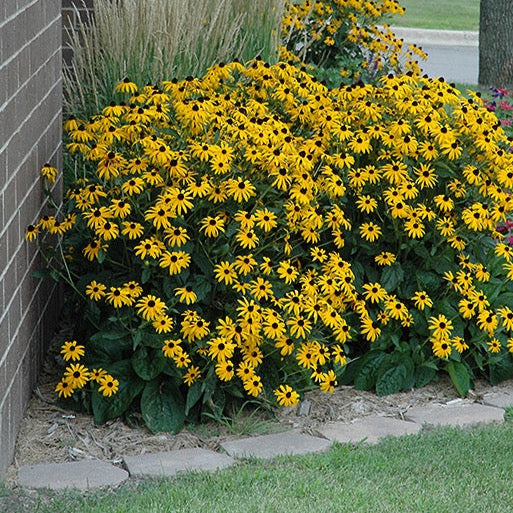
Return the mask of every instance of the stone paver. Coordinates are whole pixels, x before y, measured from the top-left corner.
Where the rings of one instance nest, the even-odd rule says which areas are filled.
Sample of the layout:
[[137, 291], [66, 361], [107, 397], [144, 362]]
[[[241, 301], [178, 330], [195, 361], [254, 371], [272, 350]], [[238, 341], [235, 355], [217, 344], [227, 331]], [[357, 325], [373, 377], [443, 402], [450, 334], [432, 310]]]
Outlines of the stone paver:
[[21, 466], [18, 471], [18, 485], [27, 488], [47, 488], [57, 490], [68, 488], [73, 488], [85, 491], [101, 487], [118, 485], [130, 477], [127, 472], [109, 463], [98, 460], [85, 460], [77, 462], [44, 464]]
[[421, 425], [389, 417], [379, 416], [372, 416], [349, 423], [338, 422], [330, 423], [318, 430], [321, 434], [330, 440], [345, 443], [364, 441], [369, 444], [374, 444], [378, 442], [380, 438], [387, 436], [399, 436], [418, 433], [422, 429]]
[[513, 391], [503, 391], [499, 392], [489, 392], [483, 395], [483, 400], [485, 405], [493, 406], [499, 408], [504, 408], [513, 406]]
[[267, 459], [280, 455], [291, 454], [298, 455], [302, 454], [323, 452], [331, 446], [331, 442], [328, 440], [299, 433], [295, 431], [288, 431], [286, 432], [260, 436], [222, 443], [221, 446], [230, 456], [237, 457], [255, 457]]
[[224, 454], [219, 453], [200, 448], [192, 448], [187, 449], [134, 456], [125, 456], [124, 461], [131, 476], [164, 476], [171, 477], [180, 472], [191, 470], [195, 470], [214, 471], [234, 464], [235, 460]]
[[425, 406], [412, 408], [405, 413], [405, 419], [415, 422], [421, 425], [440, 426], [446, 425], [451, 426], [459, 426], [466, 427], [481, 423], [500, 422], [504, 421], [504, 410], [502, 409], [475, 403], [465, 404], [441, 405], [436, 404]]

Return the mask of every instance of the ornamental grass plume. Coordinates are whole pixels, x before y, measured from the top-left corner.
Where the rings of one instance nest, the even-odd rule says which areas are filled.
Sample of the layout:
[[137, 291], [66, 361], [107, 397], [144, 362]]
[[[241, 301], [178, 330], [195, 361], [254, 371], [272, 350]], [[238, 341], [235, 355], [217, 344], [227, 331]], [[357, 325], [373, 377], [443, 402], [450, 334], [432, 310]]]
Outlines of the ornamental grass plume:
[[189, 0], [153, 0], [149, 3], [144, 0], [103, 0], [93, 3], [93, 14], [81, 12], [75, 7], [77, 19], [83, 20], [83, 24], [68, 29], [71, 49], [73, 54], [71, 67], [64, 69], [64, 79], [65, 107], [69, 114], [82, 115], [91, 115], [114, 99], [114, 89], [120, 77], [128, 77], [140, 84], [157, 83], [166, 78], [203, 75], [211, 65], [220, 62], [229, 62], [235, 59], [246, 61], [259, 55], [271, 63], [277, 61], [281, 22], [285, 0], [195, 0], [193, 10]]

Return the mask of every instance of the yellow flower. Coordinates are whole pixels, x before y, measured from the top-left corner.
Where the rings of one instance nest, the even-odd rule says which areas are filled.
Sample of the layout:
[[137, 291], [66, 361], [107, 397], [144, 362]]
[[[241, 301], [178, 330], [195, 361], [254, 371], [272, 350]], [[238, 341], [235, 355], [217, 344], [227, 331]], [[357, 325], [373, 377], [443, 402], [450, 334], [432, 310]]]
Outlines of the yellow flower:
[[195, 366], [190, 366], [187, 371], [184, 375], [183, 377], [183, 381], [186, 385], [190, 387], [193, 384], [201, 377], [201, 373], [199, 367]]
[[161, 317], [164, 313], [167, 307], [164, 302], [160, 299], [153, 295], [146, 295], [137, 301], [136, 306], [138, 314], [142, 316], [145, 320], [154, 321]]
[[382, 233], [381, 228], [376, 224], [372, 222], [362, 223], [360, 226], [360, 233], [361, 237], [370, 242], [376, 241]]
[[71, 385], [70, 381], [64, 378], [56, 385], [55, 392], [57, 392], [60, 398], [61, 397], [67, 398], [69, 397], [74, 393], [74, 389]]
[[41, 170], [41, 175], [45, 178], [51, 183], [55, 183], [56, 179], [57, 176], [59, 172], [58, 169], [57, 169], [53, 167], [49, 164], [44, 164]]
[[106, 286], [102, 283], [98, 283], [94, 280], [86, 286], [85, 293], [91, 300], [98, 301], [104, 297], [105, 295]]
[[335, 374], [333, 370], [329, 370], [328, 372], [323, 375], [320, 384], [320, 388], [322, 392], [327, 393], [333, 393], [335, 388], [338, 383]]
[[98, 390], [105, 397], [110, 397], [114, 394], [116, 394], [119, 388], [119, 381], [111, 376], [110, 374], [107, 374], [101, 378], [99, 382], [100, 386]]
[[70, 386], [74, 389], [79, 388], [83, 388], [90, 379], [90, 374], [88, 370], [84, 365], [80, 364], [72, 364], [66, 368], [64, 374], [64, 378], [69, 382]]
[[70, 359], [74, 361], [78, 361], [85, 353], [85, 349], [83, 345], [79, 345], [76, 341], [66, 341], [62, 346], [60, 353], [63, 354], [63, 359], [68, 362]]
[[394, 254], [386, 251], [379, 254], [375, 257], [375, 261], [378, 265], [385, 266], [391, 266], [396, 260], [396, 258]]
[[274, 390], [274, 394], [278, 403], [280, 406], [289, 407], [295, 406], [299, 400], [299, 394], [292, 389], [289, 385], [281, 385], [276, 389]]
[[193, 290], [191, 286], [181, 287], [175, 288], [175, 296], [178, 297], [179, 301], [188, 305], [194, 303], [197, 299], [197, 295]]
[[132, 94], [137, 92], [138, 89], [136, 84], [130, 81], [129, 77], [125, 77], [122, 81], [117, 84], [115, 88], [116, 92], [128, 93]]
[[419, 291], [414, 294], [415, 295], [411, 298], [414, 303], [416, 308], [420, 310], [424, 310], [425, 307], [431, 307], [433, 306], [433, 302], [429, 297], [425, 291]]
[[211, 217], [213, 216], [207, 216], [201, 221], [200, 226], [200, 231], [203, 231], [207, 237], [215, 238], [221, 233], [225, 231], [224, 224], [224, 220], [219, 216]]

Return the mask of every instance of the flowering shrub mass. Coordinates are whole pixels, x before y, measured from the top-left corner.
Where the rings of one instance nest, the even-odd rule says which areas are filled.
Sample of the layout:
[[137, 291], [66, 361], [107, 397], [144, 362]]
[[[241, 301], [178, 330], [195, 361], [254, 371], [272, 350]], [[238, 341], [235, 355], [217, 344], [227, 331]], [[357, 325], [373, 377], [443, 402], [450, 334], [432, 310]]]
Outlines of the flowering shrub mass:
[[283, 45], [281, 52], [283, 59], [295, 59], [318, 67], [317, 73], [332, 69], [347, 80], [355, 81], [361, 79], [367, 82], [375, 80], [385, 72], [409, 71], [419, 73], [418, 59], [425, 60], [426, 55], [418, 46], [411, 44], [406, 47], [403, 41], [397, 37], [383, 21], [388, 16], [396, 14], [403, 15], [404, 11], [397, 0], [362, 1], [358, 0], [328, 0], [324, 1], [306, 0], [298, 3], [290, 1], [286, 2], [286, 12], [283, 19], [282, 32]]
[[[501, 126], [477, 96], [467, 99], [444, 81], [405, 75], [383, 77], [377, 85], [353, 85], [329, 90], [302, 69], [284, 62], [271, 66], [258, 59], [243, 65], [236, 62], [212, 67], [204, 77], [140, 87], [126, 79], [117, 87], [127, 100], [109, 106], [89, 120], [73, 120], [67, 123], [76, 176], [61, 217], [48, 215], [27, 231], [30, 239], [43, 230], [59, 237], [69, 278], [83, 299], [80, 331], [62, 352], [71, 361], [57, 390], [61, 396], [86, 396], [98, 422], [123, 414], [132, 404], [138, 405], [151, 430], [179, 430], [185, 418], [207, 408], [221, 412], [227, 396], [260, 398], [291, 407], [312, 383], [328, 393], [341, 381], [385, 394], [429, 383], [440, 369], [449, 373], [460, 393], [465, 394], [475, 373], [488, 373], [493, 383], [513, 374], [513, 309], [513, 252], [495, 228], [512, 209], [513, 157]], [[47, 180], [54, 180], [56, 171], [49, 167], [42, 171]]]

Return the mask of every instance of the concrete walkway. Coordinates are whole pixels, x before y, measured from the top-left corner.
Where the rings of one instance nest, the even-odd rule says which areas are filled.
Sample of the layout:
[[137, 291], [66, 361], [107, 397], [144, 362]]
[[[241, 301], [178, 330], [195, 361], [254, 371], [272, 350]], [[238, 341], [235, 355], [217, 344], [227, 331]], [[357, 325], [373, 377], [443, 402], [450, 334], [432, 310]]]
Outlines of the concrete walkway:
[[106, 462], [92, 460], [59, 464], [40, 464], [20, 467], [18, 474], [18, 486], [35, 489], [42, 488], [59, 489], [72, 488], [85, 491], [108, 486], [116, 486], [132, 477], [172, 477], [181, 472], [194, 471], [213, 471], [234, 465], [240, 460], [248, 457], [269, 459], [282, 455], [297, 455], [327, 451], [335, 441], [341, 443], [377, 443], [384, 437], [407, 436], [421, 432], [425, 427], [450, 425], [468, 428], [480, 424], [504, 422], [504, 408], [513, 405], [513, 386], [510, 390], [487, 394], [483, 398], [483, 404], [461, 399], [452, 400], [446, 404], [435, 403], [409, 409], [402, 418], [379, 416], [368, 416], [351, 423], [333, 422], [327, 424], [318, 430], [318, 436], [307, 435], [294, 430], [274, 434], [251, 437], [223, 443], [218, 451], [196, 448], [124, 457], [123, 469]]

